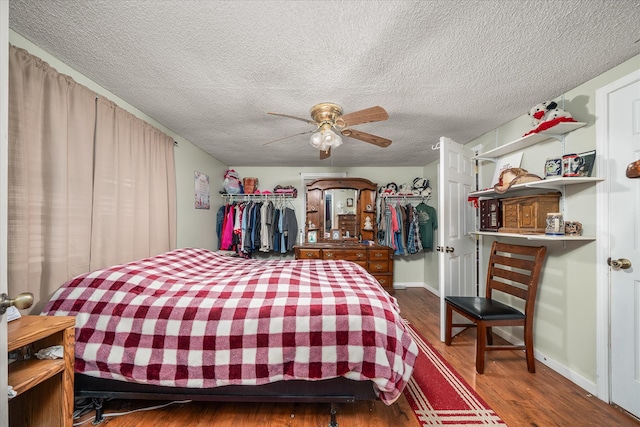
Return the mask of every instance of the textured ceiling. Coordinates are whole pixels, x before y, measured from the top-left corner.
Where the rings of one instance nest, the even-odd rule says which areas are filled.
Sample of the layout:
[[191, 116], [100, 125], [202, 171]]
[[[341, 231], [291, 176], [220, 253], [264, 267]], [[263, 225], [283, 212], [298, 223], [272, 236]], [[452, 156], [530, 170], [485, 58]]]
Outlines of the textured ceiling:
[[[556, 97], [640, 53], [640, 1], [617, 0], [515, 1], [502, 0], [472, 1], [318, 1], [10, 0], [10, 28], [229, 166], [303, 166], [423, 166], [438, 157], [431, 147], [443, 135], [463, 144], [528, 111], [536, 103]], [[349, 138], [326, 160], [319, 160], [319, 152], [310, 146], [308, 134], [265, 145], [268, 141], [313, 129], [312, 125], [299, 121], [265, 114], [272, 111], [310, 119], [309, 108], [320, 102], [336, 102], [348, 113], [378, 104], [390, 113], [388, 121], [358, 125], [353, 128], [394, 140], [387, 149]]]

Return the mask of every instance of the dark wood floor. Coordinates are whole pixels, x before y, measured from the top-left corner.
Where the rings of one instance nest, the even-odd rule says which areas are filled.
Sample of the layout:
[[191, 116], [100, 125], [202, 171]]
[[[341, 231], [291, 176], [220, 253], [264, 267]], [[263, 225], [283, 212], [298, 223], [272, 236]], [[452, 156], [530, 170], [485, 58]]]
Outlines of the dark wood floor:
[[[528, 374], [523, 352], [509, 351], [488, 353], [485, 374], [479, 376], [475, 371], [475, 331], [468, 330], [455, 337], [451, 348], [439, 341], [439, 299], [426, 290], [414, 288], [395, 292], [404, 316], [426, 338], [501, 417], [510, 427], [527, 426], [629, 426], [640, 427], [640, 422], [621, 411], [605, 403], [538, 362], [535, 374]], [[250, 404], [195, 402], [173, 405], [166, 408], [110, 418], [104, 423], [111, 427], [151, 427], [214, 426], [218, 427], [293, 426], [305, 427], [327, 426], [329, 421], [329, 406], [321, 404]], [[401, 397], [394, 405], [387, 406], [379, 402], [363, 402], [338, 406], [337, 421], [341, 427], [401, 426], [414, 427], [420, 426], [405, 399]], [[149, 406], [151, 402], [133, 402], [113, 401], [105, 403], [106, 412], [121, 412], [140, 407]]]

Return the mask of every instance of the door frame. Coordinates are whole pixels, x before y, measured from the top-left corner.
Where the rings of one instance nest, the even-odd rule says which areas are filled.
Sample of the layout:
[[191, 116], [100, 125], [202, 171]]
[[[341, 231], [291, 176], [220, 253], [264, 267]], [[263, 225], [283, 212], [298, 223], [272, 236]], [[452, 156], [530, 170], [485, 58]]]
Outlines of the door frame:
[[604, 179], [596, 185], [596, 308], [596, 389], [597, 397], [606, 402], [611, 403], [610, 348], [610, 322], [611, 300], [609, 295], [610, 281], [610, 269], [606, 262], [610, 254], [610, 220], [608, 198], [610, 190], [609, 150], [610, 144], [608, 140], [608, 124], [609, 94], [640, 79], [640, 69], [596, 90], [596, 152], [600, 155], [596, 156], [596, 169]]
[[[7, 292], [7, 265], [8, 261], [7, 254], [8, 203], [8, 94], [9, 30], [9, 2], [0, 1], [0, 294]], [[0, 390], [6, 390], [8, 381], [7, 328], [6, 316], [1, 316], [0, 321]], [[0, 393], [0, 425], [8, 425], [8, 398], [6, 394]]]

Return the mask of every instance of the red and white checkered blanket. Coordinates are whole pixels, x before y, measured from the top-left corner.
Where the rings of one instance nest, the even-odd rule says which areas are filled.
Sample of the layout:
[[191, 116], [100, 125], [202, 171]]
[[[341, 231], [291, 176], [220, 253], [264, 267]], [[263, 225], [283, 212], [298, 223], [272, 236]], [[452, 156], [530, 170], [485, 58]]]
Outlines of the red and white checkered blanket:
[[70, 280], [57, 291], [44, 309], [43, 314], [76, 316], [76, 371], [90, 376], [164, 386], [205, 388], [229, 385], [257, 385], [282, 380], [297, 379], [316, 380], [341, 376], [357, 380], [372, 380], [381, 400], [390, 405], [398, 398], [410, 377], [418, 350], [400, 316], [396, 300], [382, 289], [375, 279], [357, 264], [344, 261], [288, 260], [250, 260], [228, 257], [203, 249], [179, 249], [161, 255], [85, 274]]

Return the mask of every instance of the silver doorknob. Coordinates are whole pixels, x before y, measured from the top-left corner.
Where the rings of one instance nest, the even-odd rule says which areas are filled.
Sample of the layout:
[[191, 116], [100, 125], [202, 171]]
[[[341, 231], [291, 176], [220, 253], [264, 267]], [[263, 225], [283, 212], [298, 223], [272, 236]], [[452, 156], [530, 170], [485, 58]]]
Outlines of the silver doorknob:
[[607, 262], [609, 266], [616, 268], [625, 269], [629, 269], [632, 265], [631, 261], [627, 259], [623, 258], [615, 260], [613, 260], [610, 258], [608, 258]]
[[33, 303], [34, 295], [31, 293], [22, 293], [18, 295], [15, 299], [10, 299], [7, 294], [0, 294], [0, 315], [3, 315], [6, 311], [9, 306], [14, 306], [18, 309], [25, 309], [30, 307]]
[[453, 247], [449, 247], [447, 246], [445, 250], [448, 253], [452, 253], [454, 252], [454, 248]]

